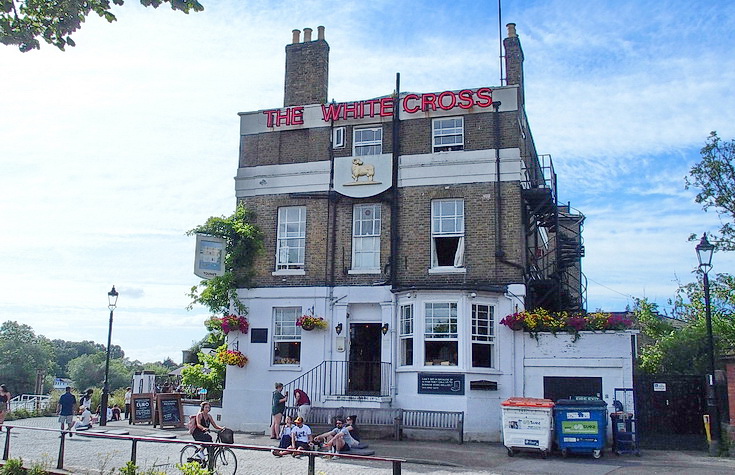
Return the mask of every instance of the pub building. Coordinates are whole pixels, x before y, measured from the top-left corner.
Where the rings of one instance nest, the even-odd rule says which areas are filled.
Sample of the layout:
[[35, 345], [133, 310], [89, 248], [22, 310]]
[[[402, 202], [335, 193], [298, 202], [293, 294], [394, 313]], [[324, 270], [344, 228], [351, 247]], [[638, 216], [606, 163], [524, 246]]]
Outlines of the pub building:
[[[582, 225], [585, 217], [567, 204], [557, 204], [556, 178], [550, 156], [537, 153], [525, 112], [523, 51], [513, 23], [504, 39], [506, 84], [424, 93], [393, 92], [383, 97], [344, 102], [328, 101], [329, 46], [321, 26], [312, 40], [312, 29], [294, 30], [292, 43], [286, 46], [285, 91], [283, 107], [240, 113], [239, 164], [235, 181], [237, 200], [255, 213], [255, 223], [264, 234], [264, 250], [253, 266], [255, 287], [238, 289], [239, 300], [248, 308], [249, 333], [230, 332], [227, 344], [250, 358], [245, 367], [228, 366], [221, 418], [235, 430], [258, 431], [268, 428], [274, 382], [284, 382], [292, 406], [294, 388], [306, 390], [314, 407], [387, 408], [464, 412], [464, 440], [501, 440], [501, 402], [512, 396], [537, 397], [597, 396], [612, 404], [613, 388], [632, 386], [631, 332], [587, 333], [574, 343], [567, 335], [539, 335], [538, 340], [499, 324], [502, 317], [527, 308], [576, 311], [584, 308]], [[309, 329], [296, 323], [305, 315], [324, 318], [327, 328]], [[400, 75], [396, 76], [396, 91], [400, 91]]]

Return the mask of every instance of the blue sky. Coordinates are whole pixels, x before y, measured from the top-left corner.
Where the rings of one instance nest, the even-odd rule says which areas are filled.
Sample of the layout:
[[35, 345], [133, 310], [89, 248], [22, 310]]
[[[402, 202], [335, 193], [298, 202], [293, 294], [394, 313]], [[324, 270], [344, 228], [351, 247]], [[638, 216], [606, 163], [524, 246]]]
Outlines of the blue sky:
[[[147, 9], [129, 0], [113, 25], [92, 16], [74, 37], [78, 46], [63, 53], [50, 46], [25, 54], [12, 47], [0, 47], [3, 90], [0, 99], [0, 319], [21, 321], [50, 338], [107, 340], [107, 293], [113, 283], [120, 292], [112, 339], [132, 358], [150, 362], [168, 356], [180, 362], [181, 351], [204, 334], [205, 310], [186, 311], [186, 291], [198, 281], [193, 274], [193, 240], [184, 233], [213, 215], [229, 215], [233, 209], [238, 147], [238, 112], [278, 107], [283, 101], [284, 50], [294, 28], [325, 26], [331, 50], [329, 97], [341, 102], [391, 94], [399, 71], [403, 90], [423, 92], [499, 85], [497, 2], [382, 1], [358, 2], [204, 1], [205, 13], [182, 15], [167, 8]], [[730, 89], [735, 80], [735, 7], [731, 2], [637, 1], [506, 1], [501, 23], [515, 22], [524, 50], [527, 112], [538, 152], [552, 155], [559, 178], [559, 198], [586, 214], [584, 271], [589, 278], [588, 309], [623, 310], [636, 297], [647, 297], [664, 307], [679, 282], [691, 282], [697, 257], [687, 235], [719, 228], [718, 216], [701, 211], [683, 181], [711, 129], [727, 139], [735, 137], [735, 96]], [[734, 272], [735, 256], [716, 255], [714, 272]]]

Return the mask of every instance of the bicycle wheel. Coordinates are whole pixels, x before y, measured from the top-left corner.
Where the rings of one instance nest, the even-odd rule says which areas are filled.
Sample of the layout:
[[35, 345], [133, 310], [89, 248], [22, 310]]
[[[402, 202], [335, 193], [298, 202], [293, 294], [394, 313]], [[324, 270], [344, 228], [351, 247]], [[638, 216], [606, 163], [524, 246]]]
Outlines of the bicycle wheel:
[[199, 446], [192, 444], [186, 444], [182, 449], [180, 453], [180, 463], [183, 464], [193, 461], [193, 455], [199, 450]]
[[230, 448], [222, 447], [215, 456], [213, 471], [219, 475], [235, 475], [237, 471], [237, 460], [235, 454]]

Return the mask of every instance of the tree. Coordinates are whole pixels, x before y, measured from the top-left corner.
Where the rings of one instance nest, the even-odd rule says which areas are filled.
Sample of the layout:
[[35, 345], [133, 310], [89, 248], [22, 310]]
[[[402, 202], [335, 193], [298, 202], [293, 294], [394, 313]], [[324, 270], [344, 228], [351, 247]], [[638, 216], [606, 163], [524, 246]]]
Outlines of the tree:
[[[655, 323], [645, 314], [652, 308], [644, 305], [636, 308], [634, 312], [641, 323], [642, 332], [651, 338], [652, 343], [643, 347], [640, 354], [639, 365], [642, 370], [649, 373], [704, 374], [709, 371], [709, 347], [707, 335], [703, 288], [701, 282], [699, 281], [679, 286], [673, 302], [675, 317], [684, 323], [679, 329], [664, 323]], [[735, 346], [735, 277], [727, 274], [718, 274], [710, 283], [712, 321], [716, 354]]]
[[[18, 45], [21, 53], [40, 48], [39, 38], [63, 51], [66, 46], [76, 46], [70, 35], [78, 30], [89, 15], [94, 13], [110, 22], [116, 21], [110, 0], [0, 0], [0, 43], [7, 45]], [[203, 11], [204, 7], [196, 0], [139, 0], [142, 5], [156, 8], [164, 3], [169, 3], [172, 9], [186, 13]], [[112, 0], [113, 5], [123, 5], [125, 0]]]
[[182, 370], [182, 383], [186, 385], [207, 389], [207, 394], [209, 399], [220, 397], [224, 387], [226, 369], [226, 365], [217, 357], [217, 353], [221, 350], [226, 350], [226, 344], [219, 347], [214, 354], [209, 354], [201, 352], [198, 355], [200, 363], [191, 365], [185, 365]]
[[225, 272], [223, 276], [201, 281], [199, 285], [192, 287], [188, 296], [193, 300], [187, 308], [192, 309], [194, 304], [200, 304], [207, 307], [213, 314], [228, 315], [232, 303], [241, 314], [246, 314], [247, 310], [239, 301], [236, 291], [238, 287], [248, 287], [252, 282], [253, 273], [252, 266], [255, 258], [262, 250], [262, 233], [252, 222], [254, 214], [240, 203], [233, 214], [228, 217], [210, 217], [205, 223], [187, 232], [187, 235], [204, 234], [219, 237], [226, 240], [226, 244], [224, 264]]
[[[106, 352], [99, 352], [94, 354], [86, 354], [72, 360], [68, 363], [68, 371], [69, 375], [74, 382], [77, 389], [82, 390], [91, 387], [102, 387], [104, 381]], [[123, 358], [110, 359], [109, 378], [110, 391], [131, 385], [133, 369], [135, 368]]]
[[[723, 223], [719, 230], [719, 235], [713, 235], [710, 240], [718, 250], [735, 251], [735, 139], [728, 142], [722, 141], [714, 130], [707, 139], [706, 144], [700, 151], [701, 160], [690, 169], [690, 177], [685, 177], [685, 188], [694, 187], [700, 190], [695, 199], [697, 203], [701, 203], [704, 210], [714, 209]], [[692, 236], [691, 240], [699, 238]]]
[[54, 354], [51, 342], [41, 334], [37, 336], [30, 326], [13, 321], [6, 321], [0, 328], [0, 372], [3, 382], [14, 395], [24, 393], [34, 393], [37, 373], [40, 369], [46, 375], [54, 364], [53, 360]]

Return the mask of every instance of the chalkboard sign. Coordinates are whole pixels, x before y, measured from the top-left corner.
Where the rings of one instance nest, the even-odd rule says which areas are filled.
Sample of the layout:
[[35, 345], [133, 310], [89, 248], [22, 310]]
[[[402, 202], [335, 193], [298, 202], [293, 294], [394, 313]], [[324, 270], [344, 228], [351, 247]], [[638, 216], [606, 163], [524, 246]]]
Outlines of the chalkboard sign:
[[153, 422], [154, 412], [154, 394], [150, 393], [144, 393], [140, 394], [133, 394], [131, 398], [132, 414], [131, 423], [142, 423], [144, 422], [149, 423]]
[[418, 373], [418, 394], [425, 394], [452, 395], [465, 395], [465, 378], [464, 374], [446, 373]]
[[166, 393], [157, 395], [157, 409], [158, 415], [157, 419], [161, 427], [184, 427], [183, 416], [183, 410], [181, 398], [181, 394], [175, 393]]

